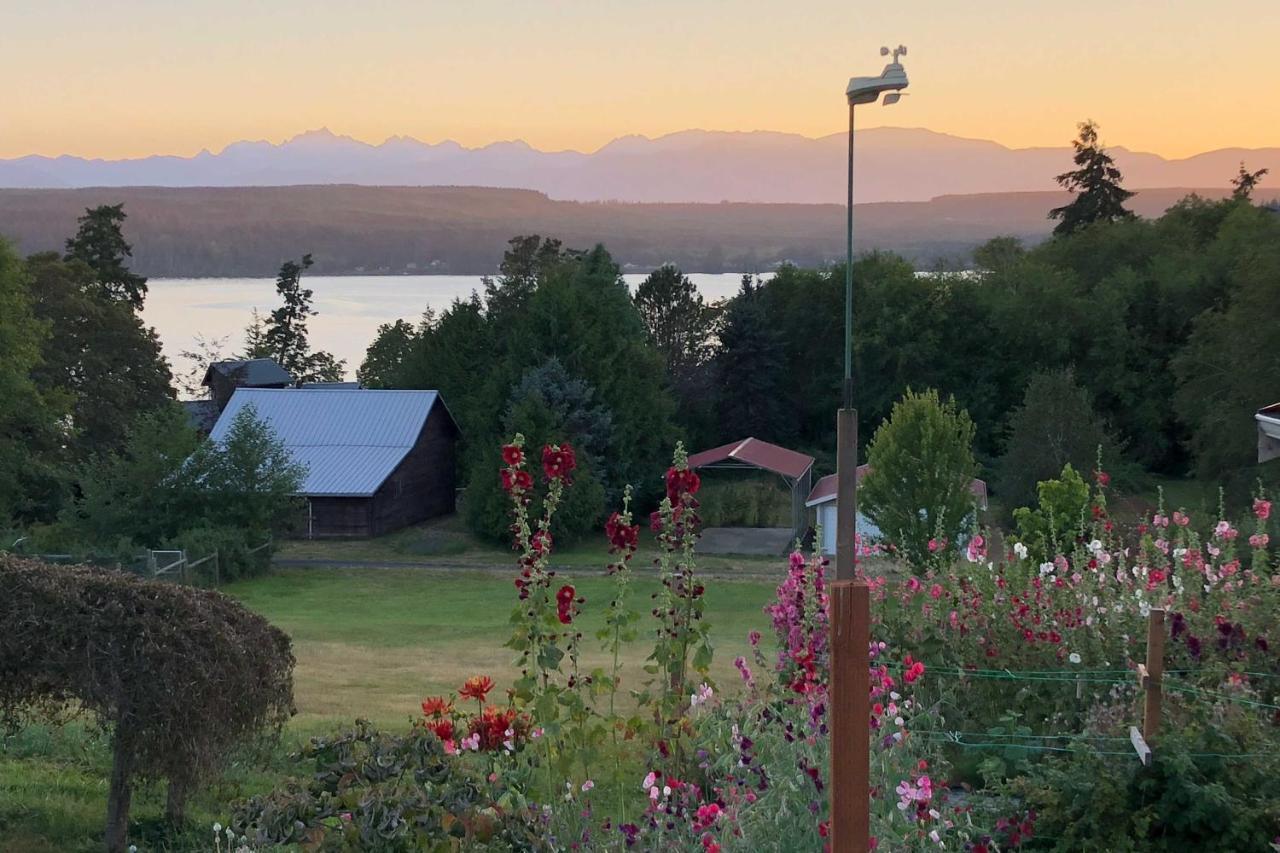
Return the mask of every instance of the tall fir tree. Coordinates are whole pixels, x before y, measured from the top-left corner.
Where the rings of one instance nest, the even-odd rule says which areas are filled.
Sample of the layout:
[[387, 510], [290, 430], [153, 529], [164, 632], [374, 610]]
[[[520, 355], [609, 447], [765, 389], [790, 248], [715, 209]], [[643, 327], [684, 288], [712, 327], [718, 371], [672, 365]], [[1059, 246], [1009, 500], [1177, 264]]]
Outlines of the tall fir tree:
[[795, 426], [788, 415], [786, 392], [786, 368], [785, 343], [765, 308], [763, 289], [750, 275], [744, 275], [739, 293], [726, 307], [723, 328], [720, 333], [721, 347], [715, 361], [715, 371], [719, 387], [718, 412], [722, 440], [752, 436], [771, 441], [785, 440], [793, 434]]
[[[281, 306], [272, 311], [263, 328], [260, 345], [252, 341], [246, 341], [250, 349], [259, 351], [274, 359], [298, 382], [339, 381], [343, 377], [344, 363], [325, 351], [311, 352], [307, 328], [308, 319], [318, 313], [311, 307], [313, 291], [301, 285], [302, 274], [314, 264], [310, 254], [306, 254], [298, 261], [287, 261], [281, 266], [275, 287], [282, 300]], [[250, 326], [250, 338], [254, 328]]]
[[132, 247], [123, 237], [122, 224], [127, 217], [123, 210], [123, 204], [89, 207], [83, 216], [79, 217], [77, 233], [66, 241], [66, 261], [80, 260], [93, 271], [93, 287], [97, 294], [109, 300], [127, 303], [134, 311], [142, 309], [147, 291], [147, 279], [130, 271], [126, 260], [132, 257]]
[[1134, 194], [1121, 186], [1122, 176], [1113, 159], [1098, 141], [1098, 125], [1090, 120], [1079, 124], [1079, 137], [1072, 142], [1075, 152], [1073, 160], [1078, 168], [1058, 175], [1055, 180], [1075, 196], [1070, 203], [1052, 210], [1048, 218], [1060, 220], [1053, 233], [1058, 236], [1069, 235], [1088, 225], [1098, 222], [1111, 222], [1134, 218], [1134, 214], [1123, 205]]

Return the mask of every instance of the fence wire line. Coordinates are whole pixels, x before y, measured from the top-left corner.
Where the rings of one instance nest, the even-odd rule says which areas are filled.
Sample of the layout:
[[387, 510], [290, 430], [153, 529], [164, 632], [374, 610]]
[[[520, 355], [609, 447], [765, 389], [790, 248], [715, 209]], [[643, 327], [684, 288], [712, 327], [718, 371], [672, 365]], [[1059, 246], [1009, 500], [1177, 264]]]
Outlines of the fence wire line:
[[[1080, 746], [1051, 746], [1047, 745], [1003, 742], [974, 742], [959, 740], [948, 736], [944, 733], [916, 732], [916, 734], [930, 734], [935, 735], [932, 739], [965, 748], [986, 749], [1018, 750], [1042, 752], [1074, 752], [1079, 750]], [[1203, 752], [1190, 752], [1183, 754], [1191, 758], [1217, 758], [1227, 760], [1238, 760], [1278, 756], [1279, 752], [1225, 753]], [[1116, 751], [1088, 748], [1092, 754], [1103, 756], [1126, 756], [1131, 757], [1135, 754], [1133, 750]]]

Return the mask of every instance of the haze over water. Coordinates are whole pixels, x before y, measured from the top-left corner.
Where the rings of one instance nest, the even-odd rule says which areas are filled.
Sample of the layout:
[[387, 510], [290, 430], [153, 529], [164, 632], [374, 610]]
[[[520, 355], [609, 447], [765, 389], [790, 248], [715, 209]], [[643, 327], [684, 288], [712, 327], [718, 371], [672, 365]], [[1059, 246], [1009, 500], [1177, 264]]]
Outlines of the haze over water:
[[[456, 299], [467, 299], [473, 291], [484, 292], [480, 276], [424, 275], [420, 276], [304, 276], [303, 285], [314, 292], [313, 307], [319, 313], [307, 323], [311, 348], [325, 350], [346, 361], [347, 378], [353, 378], [379, 325], [401, 319], [417, 324], [426, 309], [442, 312]], [[243, 348], [244, 328], [250, 323], [254, 307], [264, 316], [280, 304], [273, 278], [211, 278], [171, 279], [151, 278], [143, 316], [145, 323], [156, 328], [176, 377], [185, 373], [191, 364], [178, 353], [194, 348], [197, 334], [210, 341], [227, 338], [222, 354], [227, 357]], [[706, 301], [715, 301], [733, 296], [739, 288], [742, 274], [689, 274]], [[643, 273], [623, 276], [632, 289], [646, 277]]]

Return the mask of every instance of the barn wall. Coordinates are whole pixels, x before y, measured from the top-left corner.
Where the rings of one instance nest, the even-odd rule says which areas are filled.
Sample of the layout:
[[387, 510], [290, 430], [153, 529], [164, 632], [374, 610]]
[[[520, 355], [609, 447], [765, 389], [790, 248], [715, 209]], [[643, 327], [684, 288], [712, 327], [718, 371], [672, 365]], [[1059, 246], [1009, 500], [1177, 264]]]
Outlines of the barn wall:
[[416, 444], [374, 496], [372, 504], [372, 535], [381, 535], [424, 520], [454, 512], [456, 508], [456, 452], [457, 430], [438, 400], [428, 417]]
[[303, 537], [319, 538], [368, 537], [373, 535], [372, 520], [373, 499], [365, 497], [316, 497], [309, 499], [310, 518], [303, 517], [301, 533]]

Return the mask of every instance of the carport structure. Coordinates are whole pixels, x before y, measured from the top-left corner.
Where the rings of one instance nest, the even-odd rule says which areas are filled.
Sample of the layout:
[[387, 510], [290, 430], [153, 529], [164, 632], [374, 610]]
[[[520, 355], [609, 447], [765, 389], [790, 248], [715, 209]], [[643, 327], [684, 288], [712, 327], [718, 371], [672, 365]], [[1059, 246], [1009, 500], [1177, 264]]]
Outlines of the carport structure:
[[688, 459], [689, 468], [712, 470], [754, 469], [767, 471], [778, 475], [787, 483], [792, 495], [792, 520], [793, 538], [802, 537], [807, 529], [807, 510], [805, 501], [812, 487], [812, 468], [815, 460], [811, 456], [752, 437], [748, 437], [731, 443], [690, 455]]

